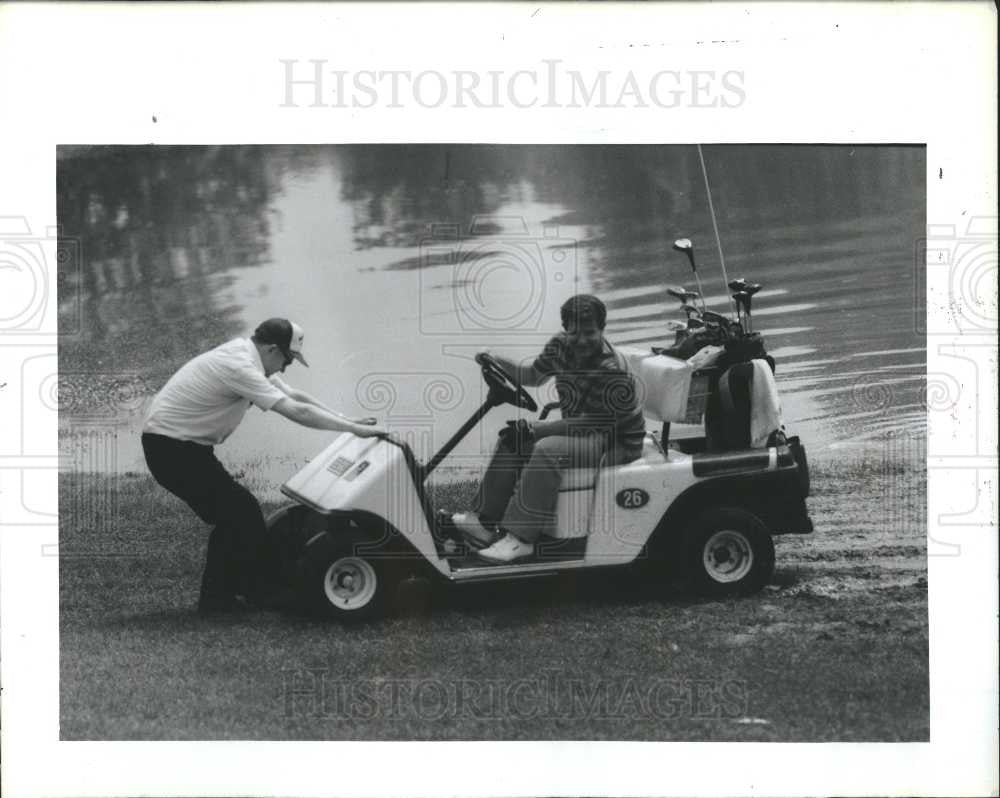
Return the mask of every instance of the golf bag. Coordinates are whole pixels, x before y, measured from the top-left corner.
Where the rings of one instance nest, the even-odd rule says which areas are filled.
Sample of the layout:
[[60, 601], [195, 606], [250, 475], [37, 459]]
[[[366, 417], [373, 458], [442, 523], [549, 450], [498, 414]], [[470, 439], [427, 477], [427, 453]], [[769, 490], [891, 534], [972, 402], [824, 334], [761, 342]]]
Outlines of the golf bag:
[[678, 334], [677, 339], [671, 347], [653, 347], [654, 352], [683, 360], [687, 360], [702, 349], [708, 346], [722, 346], [727, 342], [721, 330], [705, 329], [689, 334]]
[[773, 376], [775, 367], [774, 359], [766, 353], [762, 338], [752, 335], [727, 342], [724, 352], [720, 355], [709, 384], [709, 393], [705, 408], [706, 447], [708, 451], [738, 450], [773, 445], [781, 437], [780, 405]]

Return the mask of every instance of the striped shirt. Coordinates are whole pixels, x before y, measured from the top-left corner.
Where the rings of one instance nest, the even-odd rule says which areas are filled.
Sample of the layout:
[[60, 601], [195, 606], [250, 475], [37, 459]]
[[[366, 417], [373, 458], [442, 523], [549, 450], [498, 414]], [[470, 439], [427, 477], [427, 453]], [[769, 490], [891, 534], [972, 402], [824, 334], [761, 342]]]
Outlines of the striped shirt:
[[602, 340], [601, 353], [580, 362], [566, 332], [560, 332], [551, 338], [532, 365], [542, 377], [555, 376], [562, 418], [580, 420], [572, 426], [581, 434], [597, 432], [608, 436], [609, 447], [619, 447], [628, 454], [636, 456], [641, 452], [645, 431], [645, 423], [636, 388], [634, 376], [630, 371], [625, 357], [606, 340]]

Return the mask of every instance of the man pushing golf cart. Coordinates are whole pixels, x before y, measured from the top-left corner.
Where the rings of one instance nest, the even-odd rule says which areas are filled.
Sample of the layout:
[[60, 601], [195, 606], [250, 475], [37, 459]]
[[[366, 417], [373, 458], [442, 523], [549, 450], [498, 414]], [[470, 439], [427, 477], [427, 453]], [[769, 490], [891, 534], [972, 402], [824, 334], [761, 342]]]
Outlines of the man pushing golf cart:
[[[759, 335], [746, 331], [748, 324], [692, 305], [669, 347], [613, 348], [603, 339], [604, 306], [593, 297], [576, 297], [563, 308], [563, 329], [528, 368], [483, 352], [475, 357], [487, 389], [485, 401], [427, 463], [419, 463], [409, 445], [397, 439], [342, 434], [281, 487], [292, 502], [266, 521], [282, 554], [283, 577], [312, 609], [346, 621], [366, 620], [386, 610], [400, 580], [421, 575], [451, 584], [555, 575], [565, 571], [646, 564], [654, 579], [683, 579], [692, 590], [710, 595], [745, 594], [759, 590], [774, 573], [773, 535], [812, 531], [805, 503], [810, 483], [804, 447], [782, 428], [772, 366]], [[548, 405], [537, 421], [508, 422], [482, 484], [477, 514], [457, 516], [430, 506], [427, 479], [452, 450], [491, 410], [506, 403], [534, 414], [539, 406], [526, 388], [551, 375], [558, 381], [562, 418], [548, 420]], [[670, 423], [705, 419], [705, 435], [671, 441]], [[691, 242], [680, 239], [676, 248], [687, 253], [696, 276]], [[685, 305], [701, 293], [686, 292]], [[658, 426], [647, 432], [644, 417]]]

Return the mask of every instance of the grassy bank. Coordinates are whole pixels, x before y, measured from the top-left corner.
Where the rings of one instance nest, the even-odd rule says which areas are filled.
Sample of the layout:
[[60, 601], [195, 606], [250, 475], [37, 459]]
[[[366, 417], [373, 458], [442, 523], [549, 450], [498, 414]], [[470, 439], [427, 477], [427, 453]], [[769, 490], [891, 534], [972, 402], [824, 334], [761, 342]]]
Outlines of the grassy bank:
[[[429, 592], [411, 587], [407, 613], [371, 626], [351, 629], [273, 612], [205, 621], [193, 612], [207, 532], [187, 508], [143, 475], [107, 477], [68, 474], [60, 481], [61, 735], [64, 739], [621, 739], [690, 740], [926, 740], [929, 732], [924, 463], [863, 458], [814, 465], [810, 511], [818, 528], [812, 536], [778, 539], [776, 577], [759, 595], [739, 600], [706, 603], [616, 574]], [[457, 509], [470, 499], [473, 486], [466, 483], [437, 490], [438, 500]]]

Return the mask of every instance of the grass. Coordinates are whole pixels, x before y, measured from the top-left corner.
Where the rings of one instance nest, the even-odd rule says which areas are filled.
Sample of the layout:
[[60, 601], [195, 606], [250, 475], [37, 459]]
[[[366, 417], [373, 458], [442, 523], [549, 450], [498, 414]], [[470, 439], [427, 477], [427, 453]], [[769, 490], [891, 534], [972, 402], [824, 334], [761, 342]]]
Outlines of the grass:
[[[703, 602], [619, 572], [448, 590], [410, 582], [401, 597], [402, 614], [356, 629], [273, 612], [207, 620], [193, 613], [207, 535], [203, 526], [185, 506], [142, 474], [113, 477], [66, 475], [60, 482], [61, 738], [66, 739], [565, 739], [873, 741], [929, 739], [925, 531], [923, 463], [852, 463], [815, 465], [810, 510], [818, 527], [813, 536], [778, 539], [776, 576], [761, 594], [738, 600]], [[435, 500], [459, 510], [471, 500], [474, 484], [438, 486]], [[896, 496], [904, 506], [888, 513], [884, 497]]]

